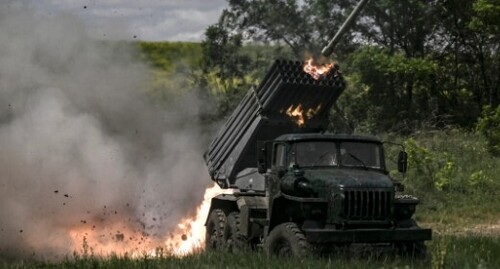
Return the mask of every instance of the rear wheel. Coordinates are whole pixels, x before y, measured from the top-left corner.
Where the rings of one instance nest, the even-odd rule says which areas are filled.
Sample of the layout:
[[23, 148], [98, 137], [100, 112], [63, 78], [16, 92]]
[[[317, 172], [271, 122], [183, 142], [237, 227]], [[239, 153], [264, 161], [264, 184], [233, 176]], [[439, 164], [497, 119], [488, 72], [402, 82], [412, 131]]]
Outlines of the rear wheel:
[[311, 255], [311, 245], [306, 241], [306, 237], [303, 233], [295, 223], [290, 222], [288, 223], [284, 223], [277, 226], [270, 232], [264, 244], [264, 250], [268, 256], [288, 257], [296, 257], [301, 258], [306, 257]]
[[223, 236], [225, 244], [225, 246], [228, 250], [232, 252], [236, 252], [244, 250], [248, 248], [247, 238], [241, 234], [240, 225], [240, 213], [235, 211], [230, 213], [227, 217], [227, 223], [225, 227]]
[[221, 249], [224, 243], [223, 236], [224, 231], [226, 224], [226, 217], [224, 212], [220, 209], [213, 209], [209, 215], [206, 227], [206, 249], [210, 250], [214, 250]]

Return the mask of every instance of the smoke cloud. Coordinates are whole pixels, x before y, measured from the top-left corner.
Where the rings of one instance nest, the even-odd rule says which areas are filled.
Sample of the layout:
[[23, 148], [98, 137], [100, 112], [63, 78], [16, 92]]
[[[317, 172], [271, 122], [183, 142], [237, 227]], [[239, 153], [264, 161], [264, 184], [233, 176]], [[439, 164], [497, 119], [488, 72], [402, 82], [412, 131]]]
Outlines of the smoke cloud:
[[[80, 21], [68, 14], [44, 16], [22, 4], [0, 3], [0, 122], [0, 256], [33, 256], [37, 258], [50, 259], [72, 253], [75, 247], [99, 251], [96, 241], [104, 246], [116, 240], [154, 245], [162, 242], [183, 216], [190, 215], [203, 198], [203, 193], [209, 182], [201, 154], [206, 145], [201, 138], [197, 120], [199, 100], [188, 94], [176, 99], [167, 110], [150, 101], [146, 93], [150, 79], [148, 67], [139, 61], [139, 56], [133, 45], [99, 41], [91, 39]], [[82, 230], [90, 241], [75, 245], [75, 234], [82, 235]]]

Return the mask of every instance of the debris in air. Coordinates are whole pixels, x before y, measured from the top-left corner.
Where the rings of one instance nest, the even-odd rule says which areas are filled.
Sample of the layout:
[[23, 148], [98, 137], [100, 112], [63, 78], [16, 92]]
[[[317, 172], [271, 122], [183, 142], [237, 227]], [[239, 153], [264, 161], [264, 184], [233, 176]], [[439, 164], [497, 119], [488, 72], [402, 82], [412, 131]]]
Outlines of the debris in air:
[[115, 235], [116, 241], [121, 241], [119, 242], [124, 241], [124, 234], [120, 233], [118, 233]]

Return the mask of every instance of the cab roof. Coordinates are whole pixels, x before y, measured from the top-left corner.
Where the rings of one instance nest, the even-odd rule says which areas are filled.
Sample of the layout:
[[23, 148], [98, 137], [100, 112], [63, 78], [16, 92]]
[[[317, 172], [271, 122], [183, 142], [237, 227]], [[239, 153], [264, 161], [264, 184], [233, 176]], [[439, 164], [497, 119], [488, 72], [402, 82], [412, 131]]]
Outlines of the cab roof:
[[372, 136], [357, 135], [339, 134], [333, 134], [311, 133], [297, 133], [295, 134], [288, 134], [282, 135], [276, 138], [275, 141], [292, 142], [296, 141], [315, 140], [342, 140], [351, 141], [370, 142], [381, 143], [381, 141], [378, 137]]

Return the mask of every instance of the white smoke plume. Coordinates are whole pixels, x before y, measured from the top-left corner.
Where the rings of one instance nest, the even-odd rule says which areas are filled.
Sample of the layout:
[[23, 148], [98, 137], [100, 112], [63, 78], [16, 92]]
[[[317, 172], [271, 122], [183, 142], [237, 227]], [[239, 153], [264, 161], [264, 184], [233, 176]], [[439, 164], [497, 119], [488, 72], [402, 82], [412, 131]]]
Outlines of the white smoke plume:
[[146, 93], [149, 79], [148, 67], [140, 62], [138, 53], [131, 44], [97, 41], [89, 37], [81, 21], [67, 14], [44, 16], [23, 5], [8, 1], [0, 4], [0, 257], [19, 257], [32, 256], [43, 259], [62, 257], [73, 252], [75, 247], [71, 232], [75, 227], [94, 231], [105, 245], [109, 240], [161, 243], [183, 216], [192, 212], [203, 198], [203, 193], [209, 182], [201, 155], [205, 145], [200, 137], [197, 118], [199, 100], [190, 96], [176, 99], [168, 109], [162, 109], [149, 100]]

